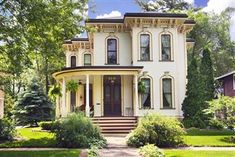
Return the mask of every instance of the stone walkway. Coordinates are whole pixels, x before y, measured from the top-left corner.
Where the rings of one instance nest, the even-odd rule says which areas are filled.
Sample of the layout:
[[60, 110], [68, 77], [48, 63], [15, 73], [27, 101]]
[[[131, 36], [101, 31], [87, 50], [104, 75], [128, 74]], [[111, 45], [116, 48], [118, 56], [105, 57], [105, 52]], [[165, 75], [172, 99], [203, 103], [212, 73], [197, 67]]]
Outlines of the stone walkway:
[[[100, 157], [138, 157], [138, 149], [135, 148], [131, 148], [126, 145], [126, 138], [124, 137], [106, 137], [107, 142], [108, 144], [106, 148], [99, 150], [99, 153]], [[162, 150], [170, 150], [168, 149], [175, 150], [202, 150], [221, 151], [235, 151], [235, 147], [182, 147], [178, 148], [167, 148]], [[70, 149], [58, 148], [0, 148], [0, 151], [36, 151], [55, 150], [68, 150]], [[88, 150], [82, 150], [81, 153], [80, 157], [87, 157], [87, 153], [85, 152]]]

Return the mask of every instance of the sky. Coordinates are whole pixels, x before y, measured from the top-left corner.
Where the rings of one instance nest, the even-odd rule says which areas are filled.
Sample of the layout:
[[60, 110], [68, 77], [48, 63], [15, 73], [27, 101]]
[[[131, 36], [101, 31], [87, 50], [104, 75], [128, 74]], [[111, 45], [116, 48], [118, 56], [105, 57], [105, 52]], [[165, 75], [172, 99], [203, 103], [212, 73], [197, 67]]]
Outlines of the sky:
[[[137, 12], [141, 11], [137, 4], [136, 4], [135, 0], [90, 0], [89, 6], [93, 6], [93, 8], [94, 12], [90, 11], [89, 12], [89, 18], [95, 18], [110, 17], [119, 15], [123, 16], [125, 12]], [[194, 5], [202, 7], [205, 7], [207, 4], [207, 0], [185, 0], [189, 2], [194, 2]], [[219, 1], [225, 1], [223, 0], [216, 0]]]
[[[141, 11], [137, 4], [136, 4], [135, 0], [90, 0], [89, 4], [89, 8], [91, 5], [93, 9], [90, 9], [88, 14], [89, 18], [117, 18], [122, 16], [127, 12], [139, 12]], [[223, 11], [228, 7], [234, 7], [235, 9], [235, 0], [184, 0], [194, 5], [195, 6], [203, 8], [203, 11], [208, 12], [214, 12], [218, 14], [219, 14]], [[230, 28], [230, 34], [233, 41], [235, 41], [235, 12], [232, 16], [232, 18]], [[151, 1], [153, 0], [148, 0]]]

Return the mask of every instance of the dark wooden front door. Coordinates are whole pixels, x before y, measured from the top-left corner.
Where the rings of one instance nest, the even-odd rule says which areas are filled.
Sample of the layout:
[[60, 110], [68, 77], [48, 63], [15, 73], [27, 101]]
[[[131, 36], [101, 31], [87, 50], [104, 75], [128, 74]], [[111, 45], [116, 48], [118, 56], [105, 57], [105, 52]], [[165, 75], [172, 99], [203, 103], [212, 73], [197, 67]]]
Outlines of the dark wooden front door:
[[119, 76], [104, 76], [103, 86], [104, 90], [104, 116], [121, 116], [121, 77]]

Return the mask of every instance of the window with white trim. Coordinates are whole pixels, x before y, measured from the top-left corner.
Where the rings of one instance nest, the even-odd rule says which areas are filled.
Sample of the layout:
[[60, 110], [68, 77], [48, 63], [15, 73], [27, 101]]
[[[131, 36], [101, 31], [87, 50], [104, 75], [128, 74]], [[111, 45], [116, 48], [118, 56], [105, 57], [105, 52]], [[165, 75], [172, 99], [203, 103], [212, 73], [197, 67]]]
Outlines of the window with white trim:
[[170, 78], [163, 78], [162, 81], [162, 104], [163, 102], [162, 107], [165, 108], [173, 108], [173, 99], [172, 84], [172, 79]]
[[72, 67], [76, 67], [76, 56], [71, 56], [70, 59], [70, 64], [71, 62], [70, 66]]
[[172, 58], [171, 53], [172, 53], [171, 50], [171, 35], [169, 34], [162, 34], [161, 37], [161, 60], [164, 61], [171, 61]]
[[111, 38], [109, 39], [107, 39], [107, 64], [117, 64], [117, 39]]
[[84, 54], [84, 66], [90, 66], [91, 64], [91, 54]]
[[151, 108], [151, 82], [150, 78], [142, 78], [141, 81], [145, 87], [145, 91], [142, 93], [141, 94], [141, 108]]
[[140, 34], [140, 60], [143, 61], [149, 61], [150, 59], [150, 35], [148, 34]]

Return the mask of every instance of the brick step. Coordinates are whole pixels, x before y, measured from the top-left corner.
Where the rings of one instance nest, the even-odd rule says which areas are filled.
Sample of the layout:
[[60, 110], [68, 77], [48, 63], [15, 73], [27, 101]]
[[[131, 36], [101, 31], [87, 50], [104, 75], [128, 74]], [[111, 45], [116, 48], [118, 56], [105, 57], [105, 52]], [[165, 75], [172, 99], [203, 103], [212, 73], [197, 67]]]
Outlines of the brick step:
[[116, 120], [114, 119], [123, 120], [121, 119], [128, 120], [126, 119], [136, 120], [136, 117], [130, 117], [126, 116], [128, 117], [94, 117], [90, 119], [95, 120]]
[[105, 134], [116, 134], [123, 133], [121, 134], [125, 133], [128, 134], [131, 130], [102, 130], [102, 133]]
[[135, 117], [96, 117], [92, 118], [93, 123], [101, 128], [101, 130], [102, 134], [110, 136], [110, 135], [114, 135], [114, 136], [118, 135], [125, 136], [135, 128], [137, 124], [137, 118]]
[[113, 120], [92, 120], [94, 124], [95, 123], [135, 123], [138, 121], [136, 120], [120, 120], [117, 119]]
[[102, 131], [105, 130], [131, 130], [135, 128], [135, 127], [130, 126], [128, 127], [121, 127], [123, 126], [119, 127], [114, 127], [108, 126], [110, 127], [101, 127]]
[[116, 127], [114, 126], [120, 127], [131, 126], [135, 126], [138, 124], [134, 123], [111, 123], [113, 124], [107, 123], [97, 123], [95, 124], [101, 127], [111, 126]]

